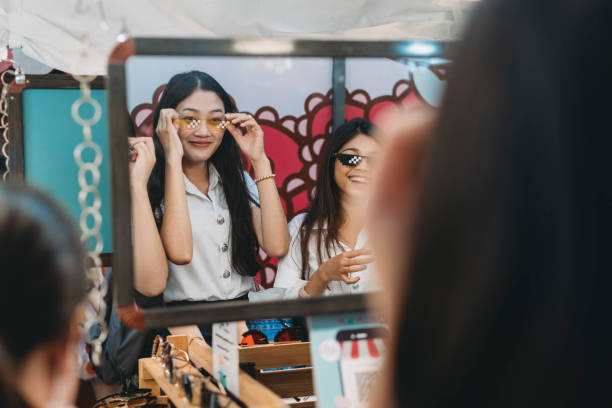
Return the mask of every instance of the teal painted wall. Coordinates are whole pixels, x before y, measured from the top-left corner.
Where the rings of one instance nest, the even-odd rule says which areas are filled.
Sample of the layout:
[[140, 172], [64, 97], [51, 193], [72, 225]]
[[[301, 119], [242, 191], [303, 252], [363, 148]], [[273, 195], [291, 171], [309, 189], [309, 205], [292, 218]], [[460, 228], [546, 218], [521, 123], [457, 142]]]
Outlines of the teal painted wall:
[[[56, 199], [68, 212], [78, 226], [80, 211], [78, 200], [79, 186], [77, 179], [78, 168], [74, 160], [73, 150], [82, 140], [82, 128], [71, 118], [71, 105], [80, 97], [80, 90], [72, 89], [26, 89], [23, 93], [23, 113], [25, 177], [28, 183], [40, 188]], [[92, 96], [101, 104], [103, 111], [102, 119], [92, 128], [94, 142], [100, 145], [104, 157], [100, 168], [101, 176], [99, 187], [102, 199], [101, 213], [103, 218], [101, 231], [104, 241], [104, 252], [112, 252], [112, 228], [108, 142], [108, 128], [106, 110], [106, 90], [92, 90]], [[92, 116], [94, 110], [88, 105], [83, 105], [80, 110], [81, 117], [88, 118]], [[91, 161], [93, 156], [91, 149], [87, 149], [83, 155], [84, 161]]]

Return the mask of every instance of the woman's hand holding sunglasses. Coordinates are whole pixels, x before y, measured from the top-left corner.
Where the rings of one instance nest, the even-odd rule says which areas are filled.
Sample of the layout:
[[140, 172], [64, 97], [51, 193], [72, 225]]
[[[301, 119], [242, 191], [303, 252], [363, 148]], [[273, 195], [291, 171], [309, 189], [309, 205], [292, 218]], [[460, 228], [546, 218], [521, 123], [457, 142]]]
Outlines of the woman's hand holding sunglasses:
[[264, 149], [264, 133], [260, 126], [251, 115], [243, 113], [226, 113], [225, 117], [230, 122], [227, 126], [227, 130], [231, 133], [239, 147], [254, 165], [262, 160], [267, 158]]
[[372, 254], [371, 250], [367, 249], [361, 249], [357, 250], [352, 250], [344, 252], [329, 259], [319, 267], [317, 271], [320, 277], [326, 284], [332, 281], [342, 281], [348, 284], [353, 284], [359, 281], [360, 277], [351, 277], [350, 274], [355, 272], [359, 272], [367, 269], [367, 265], [373, 262], [373, 257], [367, 256]]
[[155, 131], [164, 149], [166, 156], [166, 160], [176, 160], [180, 163], [183, 156], [183, 148], [178, 134], [177, 125], [173, 122], [180, 117], [174, 109], [161, 109], [157, 126]]

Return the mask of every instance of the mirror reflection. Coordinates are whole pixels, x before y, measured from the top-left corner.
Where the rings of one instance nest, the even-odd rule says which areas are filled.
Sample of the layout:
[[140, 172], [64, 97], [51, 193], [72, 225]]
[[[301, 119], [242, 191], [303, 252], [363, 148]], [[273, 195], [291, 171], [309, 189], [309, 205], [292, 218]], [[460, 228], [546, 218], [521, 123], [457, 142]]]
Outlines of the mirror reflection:
[[170, 306], [233, 300], [268, 300], [369, 292], [377, 289], [376, 266], [364, 230], [364, 207], [385, 133], [385, 118], [397, 111], [438, 104], [449, 61], [350, 58], [346, 60], [345, 123], [332, 130], [332, 60], [328, 58], [196, 57], [169, 57], [132, 56], [126, 63], [128, 107], [135, 131], [129, 142], [134, 244], [134, 288], [148, 297], [160, 296], [160, 304]]

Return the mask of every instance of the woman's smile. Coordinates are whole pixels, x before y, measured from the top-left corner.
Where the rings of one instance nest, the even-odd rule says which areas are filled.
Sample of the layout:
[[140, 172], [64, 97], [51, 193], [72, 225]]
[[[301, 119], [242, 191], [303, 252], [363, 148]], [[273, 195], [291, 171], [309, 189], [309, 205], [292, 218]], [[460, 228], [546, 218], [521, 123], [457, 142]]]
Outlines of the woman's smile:
[[378, 142], [370, 136], [359, 133], [347, 142], [340, 148], [339, 153], [359, 155], [367, 158], [351, 166], [342, 164], [340, 160], [336, 160], [334, 166], [334, 179], [340, 191], [347, 196], [358, 197], [362, 198], [369, 188], [371, 173], [371, 160], [366, 159], [376, 157], [380, 149]]
[[212, 143], [211, 141], [205, 140], [190, 140], [189, 143], [190, 144], [195, 147], [198, 148], [205, 148], [209, 147]]
[[369, 177], [364, 175], [349, 175], [348, 178], [350, 182], [361, 184], [367, 184], [369, 181]]

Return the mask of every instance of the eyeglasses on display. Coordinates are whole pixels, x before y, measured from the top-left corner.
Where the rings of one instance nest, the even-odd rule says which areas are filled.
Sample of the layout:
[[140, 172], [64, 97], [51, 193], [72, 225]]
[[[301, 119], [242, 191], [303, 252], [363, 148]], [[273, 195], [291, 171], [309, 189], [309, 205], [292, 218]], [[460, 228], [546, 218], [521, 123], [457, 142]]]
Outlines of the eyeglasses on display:
[[222, 387], [218, 390], [220, 391], [210, 389], [214, 386], [211, 381], [207, 383], [204, 379], [187, 373], [181, 375], [181, 380], [179, 383], [180, 395], [186, 399], [190, 403], [199, 407], [214, 408], [227, 408], [233, 401]]

